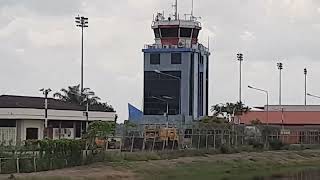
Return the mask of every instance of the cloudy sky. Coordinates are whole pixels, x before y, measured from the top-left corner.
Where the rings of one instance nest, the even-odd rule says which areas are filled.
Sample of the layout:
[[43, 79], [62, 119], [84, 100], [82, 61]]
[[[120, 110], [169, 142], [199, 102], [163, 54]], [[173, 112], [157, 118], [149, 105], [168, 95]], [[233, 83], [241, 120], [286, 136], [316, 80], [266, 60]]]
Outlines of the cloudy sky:
[[[172, 0], [0, 0], [0, 94], [40, 96], [39, 89], [43, 87], [49, 87], [55, 91], [67, 86], [79, 84], [80, 80], [80, 29], [75, 28], [74, 17], [80, 14], [89, 18], [89, 27], [85, 32], [85, 86], [94, 90], [101, 98], [114, 106], [118, 112], [121, 121], [127, 118], [127, 103], [132, 103], [138, 107], [142, 107], [143, 57], [141, 50], [145, 44], [153, 42], [153, 35], [150, 27], [153, 15], [164, 10], [166, 14], [172, 14]], [[320, 49], [320, 0], [195, 0], [195, 14], [201, 17], [203, 28], [201, 35], [201, 41], [207, 45], [207, 36], [211, 38], [210, 46], [212, 53], [210, 71], [210, 104], [215, 104], [223, 102], [234, 102], [238, 100], [238, 63], [235, 56], [239, 52], [244, 53], [243, 72], [243, 101], [249, 105], [263, 105], [265, 101], [263, 94], [246, 88], [249, 84], [256, 87], [268, 89], [270, 93], [270, 104], [278, 104], [278, 72], [275, 64], [280, 61], [284, 63], [283, 80], [283, 104], [304, 104], [304, 83], [303, 68], [307, 67], [309, 71], [308, 78], [309, 92], [320, 95]], [[180, 16], [190, 12], [191, 0], [179, 0], [179, 6]], [[310, 105], [319, 103], [320, 99], [307, 98]]]

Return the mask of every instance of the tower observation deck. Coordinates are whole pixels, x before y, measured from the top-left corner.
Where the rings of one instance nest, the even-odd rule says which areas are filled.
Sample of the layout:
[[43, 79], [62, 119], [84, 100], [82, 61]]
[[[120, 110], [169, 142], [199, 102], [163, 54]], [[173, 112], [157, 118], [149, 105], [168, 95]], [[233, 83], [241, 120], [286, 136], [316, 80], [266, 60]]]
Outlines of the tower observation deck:
[[[165, 123], [167, 120], [169, 123], [180, 124], [189, 121], [197, 120], [204, 116], [208, 115], [209, 72], [209, 58], [210, 54], [209, 49], [200, 43], [198, 39], [199, 34], [202, 28], [200, 23], [193, 15], [188, 19], [180, 20], [176, 12], [174, 18], [165, 18], [163, 14], [158, 13], [153, 20], [151, 27], [153, 31], [155, 40], [153, 44], [146, 44], [143, 50], [144, 56], [144, 123]], [[165, 114], [169, 116], [163, 116]]]

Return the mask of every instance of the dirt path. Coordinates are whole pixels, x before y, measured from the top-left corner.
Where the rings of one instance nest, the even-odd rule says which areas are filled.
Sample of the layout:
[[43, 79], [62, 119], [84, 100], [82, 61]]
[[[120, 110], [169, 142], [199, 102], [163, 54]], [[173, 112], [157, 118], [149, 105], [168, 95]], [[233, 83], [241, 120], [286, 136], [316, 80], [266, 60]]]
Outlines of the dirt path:
[[[97, 163], [92, 165], [69, 168], [57, 170], [25, 174], [14, 175], [17, 177], [32, 177], [32, 180], [39, 179], [54, 180], [70, 180], [68, 179], [77, 180], [86, 180], [90, 179], [95, 180], [137, 180], [141, 173], [147, 172], [148, 170], [153, 169], [175, 168], [177, 165], [193, 163], [210, 162], [225, 162], [248, 161], [257, 162], [276, 163], [284, 165], [289, 164], [295, 164], [314, 161], [320, 161], [320, 150], [307, 150], [305, 151], [298, 151], [296, 152], [292, 151], [264, 152], [260, 153], [252, 152], [246, 152], [235, 154], [226, 154], [212, 155], [197, 157], [187, 157], [171, 160], [144, 161], [136, 162], [114, 163]], [[1, 175], [0, 179], [7, 179], [9, 175]]]

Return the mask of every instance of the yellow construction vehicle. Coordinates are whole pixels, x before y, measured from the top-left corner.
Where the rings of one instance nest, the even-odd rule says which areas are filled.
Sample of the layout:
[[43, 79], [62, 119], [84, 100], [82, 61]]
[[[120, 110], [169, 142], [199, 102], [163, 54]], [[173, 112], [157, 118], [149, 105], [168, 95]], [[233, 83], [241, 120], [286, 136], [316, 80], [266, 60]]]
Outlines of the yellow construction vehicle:
[[159, 125], [147, 125], [149, 126], [145, 126], [144, 133], [145, 141], [148, 142], [148, 141], [154, 144], [153, 146], [158, 147], [159, 147], [159, 144], [162, 144], [161, 147], [164, 146], [169, 146], [171, 147], [172, 145], [178, 147], [178, 143], [179, 139], [177, 128], [171, 127], [163, 127]]

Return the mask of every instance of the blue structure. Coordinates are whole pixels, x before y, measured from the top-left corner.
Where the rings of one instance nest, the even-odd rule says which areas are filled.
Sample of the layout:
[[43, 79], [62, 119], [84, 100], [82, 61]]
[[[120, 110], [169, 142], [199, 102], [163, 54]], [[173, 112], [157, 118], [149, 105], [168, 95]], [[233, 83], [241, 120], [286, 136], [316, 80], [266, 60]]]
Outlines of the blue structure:
[[129, 103], [128, 102], [128, 106], [129, 118], [128, 117], [129, 122], [136, 123], [140, 123], [142, 122], [143, 112]]

